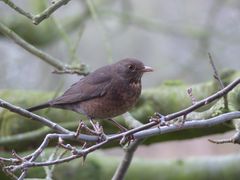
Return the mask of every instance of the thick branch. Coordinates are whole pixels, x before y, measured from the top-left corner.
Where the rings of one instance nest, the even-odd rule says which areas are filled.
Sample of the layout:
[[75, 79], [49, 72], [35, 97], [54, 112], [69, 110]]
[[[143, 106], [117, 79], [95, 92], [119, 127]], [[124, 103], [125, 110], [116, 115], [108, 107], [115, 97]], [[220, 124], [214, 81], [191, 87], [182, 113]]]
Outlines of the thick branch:
[[140, 131], [134, 134], [134, 137], [140, 139], [153, 136], [159, 134], [165, 134], [182, 130], [197, 128], [207, 128], [221, 124], [237, 118], [240, 118], [240, 111], [235, 111], [237, 112], [232, 112], [220, 115], [216, 117], [205, 120], [193, 120], [185, 122], [183, 125], [172, 125], [159, 128], [159, 127], [149, 129], [142, 131]]
[[[127, 147], [126, 147], [124, 156], [118, 166], [112, 178], [112, 180], [119, 180], [124, 179], [125, 176], [127, 172], [135, 152], [140, 144], [144, 141], [139, 139], [138, 139], [133, 142]], [[132, 128], [138, 127], [142, 125], [142, 123], [141, 123], [137, 120], [129, 113], [128, 112], [124, 114], [123, 115], [123, 116], [128, 125], [130, 125], [130, 127], [134, 127]]]
[[[68, 130], [59, 125], [58, 124], [51, 121], [45, 118], [30, 112], [22, 108], [12, 105], [9, 103], [1, 99], [0, 100], [0, 107], [2, 107], [7, 109], [11, 111], [21, 115], [25, 117], [30, 118], [30, 119], [41, 123], [45, 125], [59, 133], [70, 134], [68, 135], [72, 137], [74, 134], [74, 132]], [[95, 136], [85, 135], [84, 134], [79, 137], [79, 140], [90, 141], [95, 141], [95, 143], [98, 139], [99, 138]]]
[[138, 146], [141, 144], [142, 140], [139, 140], [139, 139], [135, 141], [127, 148], [123, 158], [118, 166], [118, 167], [114, 174], [112, 178], [112, 180], [120, 180], [124, 179], [125, 176], [129, 167], [135, 152], [136, 151]]
[[[235, 112], [227, 113], [223, 115], [207, 120], [201, 121], [195, 120], [186, 122], [186, 123], [181, 126], [176, 125], [172, 125], [164, 127], [158, 127], [140, 132], [134, 133], [134, 137], [138, 139], [144, 138], [155, 135], [160, 134], [164, 134], [185, 129], [194, 128], [201, 128], [208, 127], [229, 121], [235, 118], [240, 118], [240, 110], [239, 112]], [[18, 165], [14, 165], [7, 167], [8, 170], [15, 171], [21, 169], [27, 169], [33, 167], [42, 166], [46, 166], [58, 164], [71, 161], [72, 160], [81, 157], [85, 156], [90, 153], [101, 147], [109, 142], [122, 137], [126, 136], [127, 132], [119, 134], [115, 135], [114, 135], [107, 138], [106, 140], [99, 143], [88, 148], [79, 150], [75, 149], [73, 154], [67, 157], [60, 159], [44, 162], [27, 161], [23, 161], [22, 164]], [[33, 160], [37, 158], [40, 153], [46, 148], [50, 139], [62, 137], [63, 139], [70, 136], [62, 134], [51, 134], [47, 136], [46, 137], [40, 147], [32, 154], [24, 158], [26, 159], [29, 157]], [[17, 162], [20, 160], [11, 158], [9, 159], [4, 158], [0, 158], [1, 161]]]
[[49, 127], [58, 132], [63, 133], [70, 133], [70, 131], [49, 120], [45, 118], [30, 112], [26, 110], [16, 106], [12, 105], [9, 103], [1, 99], [0, 100], [0, 107], [6, 108], [7, 109], [11, 111], [21, 115], [25, 117], [29, 118], [35, 121], [37, 121]]

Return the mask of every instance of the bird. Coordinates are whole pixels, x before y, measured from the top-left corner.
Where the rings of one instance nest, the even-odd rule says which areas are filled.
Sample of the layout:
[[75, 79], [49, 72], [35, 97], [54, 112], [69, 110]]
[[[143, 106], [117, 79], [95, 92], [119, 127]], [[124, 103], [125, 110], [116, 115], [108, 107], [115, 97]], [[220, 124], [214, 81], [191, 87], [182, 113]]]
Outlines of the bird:
[[64, 109], [74, 111], [80, 113], [84, 115], [89, 119], [95, 130], [98, 128], [94, 127], [93, 119], [107, 119], [111, 121], [121, 129], [123, 128], [120, 124], [114, 121], [113, 118], [122, 114], [130, 110], [136, 103], [141, 93], [142, 88], [141, 79], [144, 73], [153, 71], [153, 68], [146, 66], [139, 60], [135, 58], [125, 58], [115, 63], [108, 65], [102, 67], [97, 69], [93, 72], [82, 78], [77, 82], [75, 83], [60, 96], [54, 99], [36, 106], [25, 109], [31, 112], [50, 107]]

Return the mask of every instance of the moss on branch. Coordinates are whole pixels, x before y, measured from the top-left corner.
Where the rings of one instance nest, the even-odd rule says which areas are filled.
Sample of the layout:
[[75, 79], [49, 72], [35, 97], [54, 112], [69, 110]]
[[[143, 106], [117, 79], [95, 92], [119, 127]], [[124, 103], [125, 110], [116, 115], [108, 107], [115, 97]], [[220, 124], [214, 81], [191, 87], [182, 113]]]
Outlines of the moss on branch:
[[[216, 81], [212, 81], [193, 85], [188, 85], [174, 81], [168, 81], [157, 87], [151, 88], [144, 90], [138, 103], [131, 113], [137, 119], [143, 123], [147, 122], [154, 112], [159, 112], [162, 114], [167, 114], [178, 111], [191, 105], [191, 100], [187, 93], [187, 89], [191, 87], [194, 97], [198, 100], [202, 99], [212, 94], [218, 90], [218, 85]], [[36, 122], [24, 118], [5, 109], [0, 109], [0, 145], [6, 149], [14, 149], [19, 150], [23, 148], [30, 147], [40, 143], [43, 136], [51, 130]], [[15, 105], [26, 108], [46, 101], [53, 98], [54, 94], [55, 93], [30, 91], [10, 90], [2, 90], [0, 93], [1, 98]], [[230, 92], [228, 96], [229, 104], [229, 109], [225, 110], [223, 106], [224, 102], [220, 100], [200, 109], [199, 112], [193, 112], [186, 117], [189, 119], [206, 119], [226, 112], [240, 110], [240, 88], [238, 85], [234, 90]], [[150, 144], [157, 142], [181, 139], [187, 139], [212, 134], [224, 132], [233, 129], [228, 125], [222, 124], [211, 128], [199, 129], [191, 129], [164, 135], [152, 137], [143, 142], [146, 144]], [[63, 126], [72, 130], [76, 129], [80, 119], [86, 119], [86, 118], [70, 111], [53, 109], [49, 108], [40, 111], [36, 113], [58, 123]], [[226, 85], [235, 79], [240, 76], [240, 72], [227, 71], [229, 72], [224, 73], [223, 81]], [[108, 133], [116, 133], [117, 130], [109, 122], [102, 120], [104, 131]], [[234, 120], [234, 124], [237, 129], [239, 129], [239, 120]], [[119, 143], [115, 142], [104, 147], [111, 147], [116, 145]], [[123, 119], [119, 116], [118, 121], [124, 123]], [[27, 146], [20, 146], [24, 143]]]

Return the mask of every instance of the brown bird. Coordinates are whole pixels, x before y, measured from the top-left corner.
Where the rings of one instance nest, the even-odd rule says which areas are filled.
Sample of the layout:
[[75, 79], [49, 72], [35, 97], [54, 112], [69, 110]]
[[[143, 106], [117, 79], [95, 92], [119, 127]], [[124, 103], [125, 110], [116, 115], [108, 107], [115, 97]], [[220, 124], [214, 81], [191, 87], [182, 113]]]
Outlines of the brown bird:
[[[132, 58], [127, 58], [117, 62], [113, 64], [102, 67], [96, 70], [85, 77], [81, 79], [70, 87], [63, 95], [45, 103], [26, 109], [29, 111], [34, 111], [45, 108], [51, 107], [65, 109], [74, 111], [86, 115], [92, 124], [92, 119], [108, 119], [112, 121], [111, 117], [112, 118], [122, 114], [126, 112], [135, 105], [141, 93], [142, 86], [141, 85], [141, 78], [144, 73], [154, 71], [151, 67], [146, 66], [140, 61], [136, 59]], [[114, 121], [116, 125], [120, 125], [119, 124]]]

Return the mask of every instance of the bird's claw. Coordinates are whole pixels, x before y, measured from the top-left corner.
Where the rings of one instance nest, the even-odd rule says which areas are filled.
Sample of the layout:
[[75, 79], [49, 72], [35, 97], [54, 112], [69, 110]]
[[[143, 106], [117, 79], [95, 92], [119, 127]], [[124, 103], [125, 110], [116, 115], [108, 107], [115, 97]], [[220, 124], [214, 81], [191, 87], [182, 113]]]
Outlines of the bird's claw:
[[77, 129], [74, 135], [76, 137], [78, 137], [79, 136], [81, 131], [85, 126], [84, 122], [81, 120], [80, 121], [78, 125]]
[[81, 130], [84, 130], [90, 133], [99, 137], [98, 142], [101, 142], [107, 139], [107, 137], [103, 130], [102, 126], [97, 122], [95, 125], [92, 121], [90, 121], [94, 129], [95, 130], [90, 129], [81, 119], [78, 126], [78, 127], [74, 135], [76, 137], [78, 137], [80, 134]]

